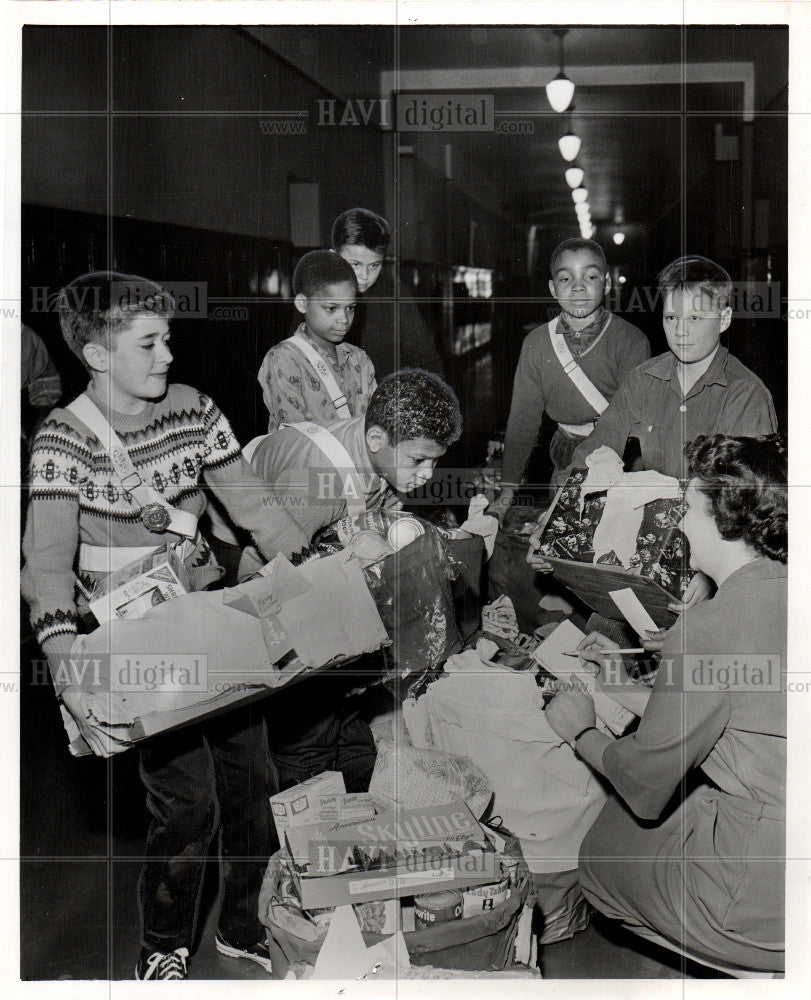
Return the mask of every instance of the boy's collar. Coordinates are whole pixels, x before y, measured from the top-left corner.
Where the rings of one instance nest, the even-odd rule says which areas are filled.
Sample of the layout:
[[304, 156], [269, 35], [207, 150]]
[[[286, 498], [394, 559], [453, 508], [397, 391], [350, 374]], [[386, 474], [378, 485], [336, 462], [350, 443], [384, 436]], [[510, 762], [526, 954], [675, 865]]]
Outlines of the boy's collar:
[[[728, 380], [726, 369], [726, 362], [729, 355], [728, 349], [719, 344], [716, 354], [706, 372], [698, 379], [697, 383], [728, 385]], [[670, 350], [654, 359], [647, 370], [648, 374], [663, 380], [678, 380], [677, 366], [678, 362], [674, 354]]]
[[[309, 334], [306, 328], [306, 322], [301, 322], [295, 332], [295, 336], [300, 336], [326, 357], [329, 358], [329, 356], [326, 352]], [[343, 341], [334, 345], [337, 353], [344, 354], [349, 353], [349, 346]]]

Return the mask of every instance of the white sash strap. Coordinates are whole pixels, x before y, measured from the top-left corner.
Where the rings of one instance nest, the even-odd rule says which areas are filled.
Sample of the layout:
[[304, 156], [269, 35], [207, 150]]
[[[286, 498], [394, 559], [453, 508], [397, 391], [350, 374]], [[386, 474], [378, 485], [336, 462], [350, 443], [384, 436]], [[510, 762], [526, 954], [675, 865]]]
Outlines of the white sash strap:
[[99, 573], [108, 573], [117, 571], [136, 559], [140, 559], [156, 551], [161, 546], [131, 547], [98, 546], [85, 543], [80, 544], [78, 566], [81, 571]]
[[298, 334], [287, 338], [286, 342], [292, 344], [303, 354], [320, 378], [331, 399], [339, 419], [346, 420], [352, 417], [347, 398], [340, 388], [329, 366], [313, 345]]
[[[141, 559], [157, 551], [163, 546], [109, 546], [81, 543], [79, 547], [78, 566], [80, 571], [99, 573], [116, 572], [137, 559]], [[185, 539], [174, 546], [174, 550], [181, 561], [185, 561], [193, 552], [201, 540], [199, 534], [194, 540]]]
[[242, 453], [246, 460], [250, 462], [254, 453], [261, 442], [270, 435], [267, 434], [263, 434], [255, 437], [248, 442], [242, 449]]
[[595, 425], [594, 420], [581, 425], [575, 425], [559, 423], [558, 427], [567, 434], [577, 437], [588, 437], [594, 429]]
[[197, 519], [192, 513], [172, 506], [154, 489], [142, 480], [122, 442], [98, 407], [86, 394], [82, 394], [66, 407], [79, 418], [99, 440], [108, 453], [115, 472], [125, 490], [130, 493], [142, 509], [150, 505], [158, 504], [166, 510], [169, 516], [168, 530], [193, 539], [197, 532]]
[[292, 427], [311, 439], [329, 460], [338, 473], [341, 486], [347, 506], [347, 514], [352, 517], [366, 512], [366, 493], [365, 486], [355, 464], [343, 444], [327, 429], [311, 421], [281, 425]]
[[[563, 334], [557, 331], [558, 317], [555, 317], [548, 325], [550, 340], [554, 351], [565, 373], [581, 394], [599, 416], [608, 406], [608, 402], [590, 380], [573, 356], [567, 344]], [[564, 431], [577, 436], [589, 436], [594, 426], [594, 421], [583, 425], [558, 424]], [[610, 313], [602, 332], [604, 332], [611, 318]]]

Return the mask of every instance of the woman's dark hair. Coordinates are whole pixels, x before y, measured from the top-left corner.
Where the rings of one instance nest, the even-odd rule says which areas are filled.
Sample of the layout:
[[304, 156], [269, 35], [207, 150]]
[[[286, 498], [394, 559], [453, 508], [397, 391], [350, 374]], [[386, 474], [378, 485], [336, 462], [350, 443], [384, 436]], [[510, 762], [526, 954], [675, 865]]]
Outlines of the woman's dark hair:
[[697, 438], [685, 448], [690, 479], [697, 478], [697, 488], [707, 497], [709, 508], [721, 535], [726, 540], [741, 540], [761, 555], [785, 563], [787, 559], [787, 461], [785, 435], [777, 434], [760, 437], [734, 437], [718, 434]]
[[346, 245], [366, 247], [376, 253], [385, 254], [391, 238], [391, 232], [388, 222], [381, 216], [367, 209], [357, 207], [346, 211], [337, 217], [333, 224], [331, 235], [331, 244], [333, 249], [337, 250]]

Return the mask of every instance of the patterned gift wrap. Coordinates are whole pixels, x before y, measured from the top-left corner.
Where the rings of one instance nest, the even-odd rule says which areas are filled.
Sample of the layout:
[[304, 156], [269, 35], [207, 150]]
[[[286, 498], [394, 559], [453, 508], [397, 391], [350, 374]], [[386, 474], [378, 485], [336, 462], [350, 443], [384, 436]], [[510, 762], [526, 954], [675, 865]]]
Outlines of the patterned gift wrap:
[[[676, 598], [681, 598], [694, 574], [689, 568], [689, 544], [678, 526], [686, 508], [683, 500], [660, 499], [646, 504], [636, 542], [636, 551], [630, 561], [629, 571], [653, 580]], [[574, 469], [562, 490], [541, 538], [540, 554], [552, 557], [594, 564], [593, 538], [606, 504], [606, 491], [590, 494], [584, 502], [582, 514], [578, 511], [581, 486], [587, 475], [586, 469]], [[623, 565], [612, 550], [597, 559], [598, 564]]]

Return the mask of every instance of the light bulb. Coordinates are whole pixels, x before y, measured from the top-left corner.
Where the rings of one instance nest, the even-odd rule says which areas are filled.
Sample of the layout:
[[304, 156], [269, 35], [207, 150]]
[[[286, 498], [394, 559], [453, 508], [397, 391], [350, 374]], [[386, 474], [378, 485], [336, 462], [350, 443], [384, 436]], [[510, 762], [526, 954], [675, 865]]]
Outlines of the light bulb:
[[581, 183], [584, 177], [584, 172], [582, 168], [575, 166], [571, 166], [565, 172], [565, 177], [570, 188], [577, 188]]
[[584, 187], [581, 186], [576, 188], [571, 192], [574, 203], [582, 203], [586, 202], [588, 195], [588, 190]]
[[590, 215], [590, 207], [588, 202], [583, 202], [575, 204], [575, 210], [578, 217]]
[[581, 148], [581, 141], [579, 137], [573, 133], [569, 132], [561, 137], [558, 141], [559, 148], [562, 156], [568, 163], [575, 160]]
[[616, 245], [620, 245], [624, 242], [625, 236], [623, 232], [615, 232], [613, 236], [613, 240]]
[[557, 76], [546, 85], [546, 93], [550, 104], [554, 111], [561, 113], [565, 111], [569, 106], [573, 98], [575, 87], [573, 82], [566, 77], [562, 70]]

